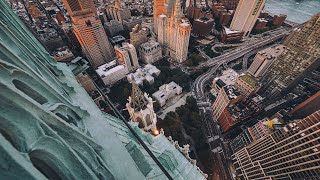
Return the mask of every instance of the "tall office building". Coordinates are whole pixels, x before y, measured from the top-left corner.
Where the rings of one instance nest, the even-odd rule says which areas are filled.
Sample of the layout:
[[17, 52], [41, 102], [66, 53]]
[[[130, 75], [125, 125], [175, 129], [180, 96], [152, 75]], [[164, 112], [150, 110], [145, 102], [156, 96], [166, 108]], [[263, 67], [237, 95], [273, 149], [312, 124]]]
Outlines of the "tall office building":
[[165, 13], [165, 0], [154, 0], [153, 3], [154, 3], [153, 6], [153, 16], [154, 22], [153, 20], [154, 24], [154, 31], [157, 35], [158, 28], [157, 24], [158, 24], [157, 20], [160, 15]]
[[139, 49], [141, 44], [147, 42], [148, 40], [148, 36], [147, 38], [148, 32], [146, 28], [142, 28], [140, 24], [136, 24], [134, 28], [132, 28], [132, 31], [130, 33], [130, 43], [133, 44], [136, 49]]
[[129, 72], [132, 72], [138, 69], [139, 66], [137, 54], [135, 47], [131, 44], [127, 43], [123, 43], [122, 46], [123, 47], [115, 46], [115, 51], [120, 63], [121, 64], [126, 66]]
[[169, 56], [173, 59], [181, 63], [187, 59], [188, 48], [191, 31], [191, 25], [187, 19], [183, 17], [180, 0], [176, 0], [175, 4], [171, 11], [167, 10], [169, 12], [172, 12], [168, 16], [164, 14], [159, 15], [155, 20], [158, 24], [157, 23], [158, 33], [158, 42], [162, 45], [164, 54]]
[[111, 61], [114, 56], [114, 51], [108, 39], [103, 26], [101, 22], [97, 17], [95, 8], [92, 0], [86, 1], [82, 0], [64, 0], [64, 4], [72, 20], [73, 30], [81, 46], [83, 51], [93, 68], [96, 68], [101, 65]]
[[320, 173], [320, 111], [318, 111], [302, 120], [297, 120], [290, 123], [286, 126], [256, 141], [233, 154], [233, 159], [237, 173], [240, 179], [250, 180], [267, 179], [320, 179]]
[[238, 4], [233, 18], [230, 27], [230, 29], [243, 32], [246, 37], [250, 34], [256, 22], [256, 21], [260, 14], [261, 10], [262, 10], [266, 0], [249, 0], [251, 1], [245, 0], [240, 0]]
[[263, 86], [260, 91], [260, 94], [262, 94], [270, 99], [277, 96], [282, 91], [293, 87], [300, 81], [320, 65], [320, 40], [319, 42], [320, 34], [320, 13], [311, 18], [302, 29], [298, 29], [290, 35], [289, 35], [284, 44], [287, 48], [283, 52], [274, 62], [270, 67], [268, 71], [265, 76], [261, 79]]
[[131, 13], [129, 9], [121, 7], [121, 3], [120, 0], [116, 0], [114, 5], [108, 5], [106, 8], [106, 13], [108, 18], [112, 20], [116, 20], [120, 22], [121, 23], [123, 23], [123, 20], [126, 20], [131, 18]]
[[70, 69], [62, 63], [57, 63], [26, 28], [20, 20], [11, 10], [6, 1], [0, 1], [0, 52], [1, 56], [0, 65], [0, 160], [1, 166], [0, 179], [119, 179], [123, 180], [132, 179], [175, 179], [205, 179], [206, 177], [188, 156], [189, 149], [178, 147], [161, 133], [155, 136], [138, 128], [138, 124], [121, 120], [99, 110], [94, 102], [76, 80], [72, 72], [83, 70], [81, 66]]
[[258, 52], [254, 58], [254, 60], [248, 69], [247, 72], [253, 76], [257, 79], [260, 79], [266, 73], [268, 69], [277, 57], [283, 52], [286, 47], [282, 45], [279, 45], [275, 47], [270, 47], [265, 49]]
[[296, 106], [290, 113], [293, 117], [298, 118], [307, 117], [305, 116], [309, 115], [318, 110], [320, 110], [320, 90], [313, 95], [301, 103]]
[[268, 126], [268, 123], [271, 122], [270, 124], [274, 121], [268, 118], [264, 118], [263, 120], [259, 120], [259, 122], [254, 125], [243, 130], [243, 132], [241, 133], [235, 138], [230, 142], [230, 146], [233, 152], [234, 153], [248, 145], [268, 135], [271, 131], [271, 128], [273, 127]]
[[70, 16], [73, 16], [82, 11], [91, 12], [96, 13], [96, 9], [93, 0], [63, 0], [65, 7]]

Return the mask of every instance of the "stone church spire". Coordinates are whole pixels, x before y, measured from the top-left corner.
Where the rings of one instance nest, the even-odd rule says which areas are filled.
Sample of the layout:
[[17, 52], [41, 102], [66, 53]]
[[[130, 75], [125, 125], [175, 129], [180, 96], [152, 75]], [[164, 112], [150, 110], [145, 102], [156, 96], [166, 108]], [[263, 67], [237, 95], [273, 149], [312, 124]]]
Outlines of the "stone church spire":
[[128, 102], [126, 105], [127, 110], [130, 116], [131, 121], [134, 122], [138, 122], [139, 124], [139, 128], [143, 128], [146, 131], [151, 131], [153, 135], [158, 135], [159, 133], [156, 127], [157, 118], [153, 106], [153, 101], [151, 97], [146, 93], [143, 93], [138, 86], [134, 83], [132, 83], [132, 93], [130, 97], [129, 95]]
[[146, 98], [145, 98], [143, 93], [138, 86], [138, 85], [133, 82], [132, 85], [132, 92], [130, 98], [131, 96], [131, 107], [134, 109], [140, 111], [138, 110], [145, 109], [148, 103]]

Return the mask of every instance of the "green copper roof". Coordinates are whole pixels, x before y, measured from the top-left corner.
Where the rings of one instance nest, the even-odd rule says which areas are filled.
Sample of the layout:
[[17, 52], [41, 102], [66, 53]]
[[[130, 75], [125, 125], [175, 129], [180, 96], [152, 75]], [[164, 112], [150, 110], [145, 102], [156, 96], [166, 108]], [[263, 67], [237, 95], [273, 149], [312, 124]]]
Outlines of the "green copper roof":
[[[8, 6], [5, 0], [0, 0], [0, 7], [0, 121], [0, 159], [1, 167], [6, 173], [0, 173], [0, 179], [44, 179], [45, 176], [52, 179], [118, 179], [123, 180], [168, 179], [145, 150], [136, 140], [126, 125], [120, 120], [108, 114], [101, 112], [87, 93], [77, 82], [71, 70], [64, 64], [56, 62], [33, 36]], [[134, 130], [143, 140], [156, 157], [158, 157], [174, 179], [204, 179], [204, 175], [162, 134], [156, 137], [138, 128], [136, 123], [130, 123]]]
[[[139, 136], [143, 138], [144, 141], [156, 157], [158, 157], [161, 163], [169, 172], [174, 179], [184, 179], [184, 180], [188, 179], [192, 180], [197, 179], [205, 179], [204, 175], [199, 171], [198, 167], [190, 163], [186, 158], [165, 136], [161, 134], [157, 136], [150, 135], [150, 133], [138, 128], [138, 123], [134, 123], [130, 122], [130, 124]], [[153, 168], [151, 172], [147, 175], [147, 179], [167, 179], [163, 173], [160, 168], [156, 166], [152, 159], [148, 156], [146, 151], [140, 146], [138, 142], [134, 141], [130, 141], [133, 137], [129, 131], [123, 131], [123, 127], [125, 126], [123, 122], [116, 118], [111, 118], [110, 125], [114, 128], [115, 132], [121, 140], [123, 144], [127, 147], [133, 146], [132, 143], [135, 143], [140, 150], [144, 154], [148, 157], [147, 161], [151, 166]], [[151, 142], [147, 139], [152, 139]]]

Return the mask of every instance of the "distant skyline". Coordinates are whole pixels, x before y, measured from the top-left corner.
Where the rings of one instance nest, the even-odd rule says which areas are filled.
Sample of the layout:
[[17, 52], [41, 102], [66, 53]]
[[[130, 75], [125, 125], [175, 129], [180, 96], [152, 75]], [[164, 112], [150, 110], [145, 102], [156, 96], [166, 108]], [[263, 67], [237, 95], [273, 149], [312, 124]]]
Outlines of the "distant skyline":
[[320, 8], [320, 1], [318, 0], [310, 0], [306, 1], [296, 0], [267, 0], [265, 5], [264, 10], [268, 11], [274, 14], [285, 14], [288, 16], [287, 19], [294, 22], [301, 23], [305, 22], [310, 19], [312, 15], [314, 15], [319, 12]]

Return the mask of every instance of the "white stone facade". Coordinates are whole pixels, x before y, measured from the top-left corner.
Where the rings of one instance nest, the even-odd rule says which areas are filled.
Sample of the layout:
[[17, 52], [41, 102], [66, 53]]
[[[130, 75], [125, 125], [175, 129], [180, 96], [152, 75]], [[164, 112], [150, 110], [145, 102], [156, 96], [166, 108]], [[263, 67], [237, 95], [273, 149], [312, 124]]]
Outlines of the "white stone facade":
[[139, 68], [135, 73], [131, 73], [127, 75], [127, 80], [130, 82], [132, 82], [138, 85], [143, 85], [144, 81], [148, 82], [149, 84], [153, 84], [154, 82], [154, 77], [159, 75], [161, 71], [154, 66], [150, 64], [148, 64], [143, 68]]
[[105, 85], [111, 85], [122, 79], [126, 77], [126, 76], [129, 72], [127, 67], [124, 65], [118, 65], [116, 61], [117, 60], [115, 60], [111, 62], [98, 67], [98, 68], [96, 71], [98, 74], [102, 79]]
[[165, 85], [160, 86], [158, 91], [152, 94], [152, 97], [159, 103], [161, 107], [165, 105], [167, 101], [168, 100], [173, 97], [182, 93], [182, 89], [179, 85], [172, 81], [168, 84], [163, 84]]

